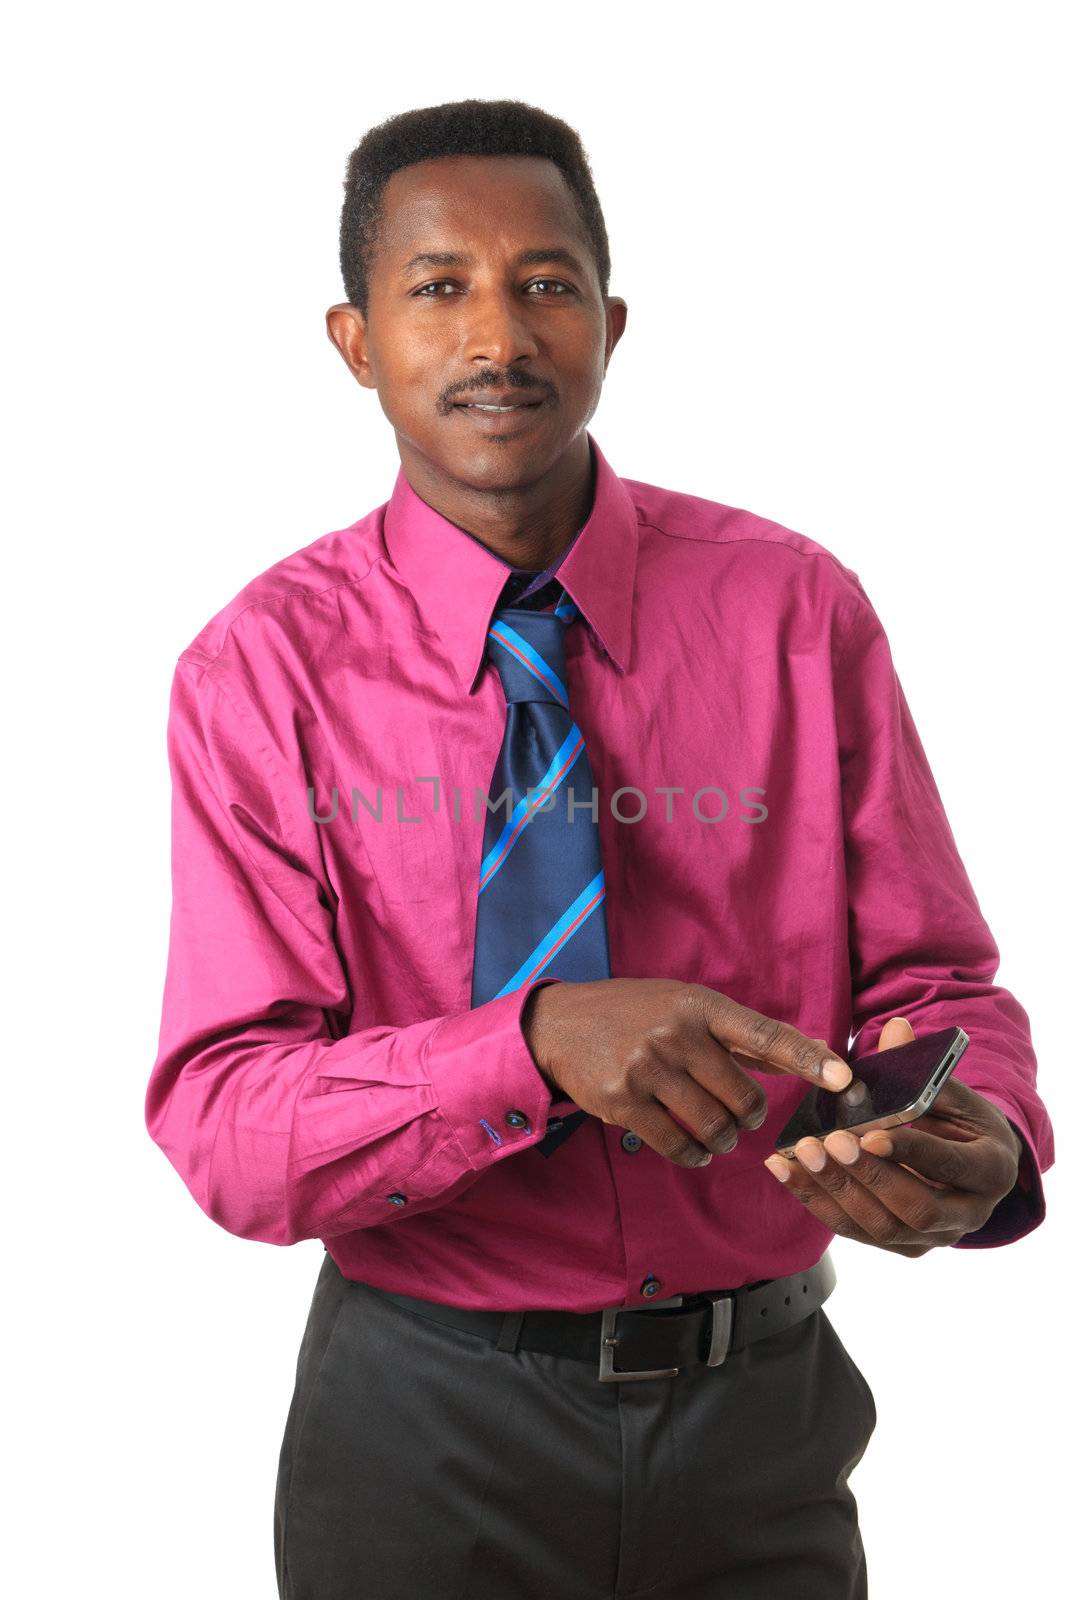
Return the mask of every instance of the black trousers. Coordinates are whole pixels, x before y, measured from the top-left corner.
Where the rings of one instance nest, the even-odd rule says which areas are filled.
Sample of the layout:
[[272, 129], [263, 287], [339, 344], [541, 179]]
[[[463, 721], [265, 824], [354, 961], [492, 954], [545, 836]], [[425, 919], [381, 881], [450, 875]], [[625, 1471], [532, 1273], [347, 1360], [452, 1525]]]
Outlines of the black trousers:
[[343, 1275], [327, 1253], [319, 1275], [297, 1361], [295, 1386], [280, 1452], [275, 1510], [275, 1552], [280, 1600], [638, 1600], [867, 1600], [866, 1563], [849, 1478], [877, 1423], [873, 1394], [821, 1307], [793, 1327], [736, 1351], [719, 1368], [683, 1367], [678, 1376], [620, 1384], [599, 1382], [595, 1364], [522, 1349], [507, 1353], [487, 1339], [428, 1320]]

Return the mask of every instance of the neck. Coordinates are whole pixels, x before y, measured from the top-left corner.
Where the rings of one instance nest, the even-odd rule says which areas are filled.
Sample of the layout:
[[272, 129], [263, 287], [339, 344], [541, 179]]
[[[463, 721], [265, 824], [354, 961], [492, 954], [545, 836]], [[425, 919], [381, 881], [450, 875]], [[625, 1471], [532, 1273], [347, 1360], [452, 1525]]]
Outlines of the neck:
[[533, 484], [513, 489], [480, 490], [448, 476], [419, 453], [410, 453], [406, 441], [398, 443], [402, 466], [412, 490], [438, 513], [482, 543], [509, 565], [533, 571], [545, 570], [566, 547], [590, 516], [595, 495], [595, 470], [587, 434], [584, 428], [547, 473]]

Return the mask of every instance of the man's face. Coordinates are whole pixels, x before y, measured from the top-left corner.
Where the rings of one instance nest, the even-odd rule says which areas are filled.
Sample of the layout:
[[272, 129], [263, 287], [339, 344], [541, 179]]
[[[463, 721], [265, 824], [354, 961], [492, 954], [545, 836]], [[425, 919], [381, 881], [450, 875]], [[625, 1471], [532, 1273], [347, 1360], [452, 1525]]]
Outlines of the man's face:
[[[381, 231], [370, 266], [367, 320], [350, 308], [328, 314], [330, 334], [362, 385], [375, 388], [404, 456], [412, 449], [442, 473], [474, 488], [515, 488], [541, 480], [586, 425], [596, 409], [609, 356], [625, 325], [625, 302], [601, 294], [592, 249], [575, 202], [558, 168], [547, 159], [521, 156], [460, 156], [421, 162], [393, 174], [384, 191]], [[493, 413], [474, 409], [475, 403], [520, 408]]]

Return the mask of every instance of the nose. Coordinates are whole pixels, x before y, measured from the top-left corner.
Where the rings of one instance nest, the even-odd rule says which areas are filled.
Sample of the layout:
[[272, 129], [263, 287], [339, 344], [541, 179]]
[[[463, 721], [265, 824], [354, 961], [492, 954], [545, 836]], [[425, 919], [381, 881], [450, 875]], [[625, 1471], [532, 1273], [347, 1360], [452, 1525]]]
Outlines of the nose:
[[537, 353], [537, 342], [520, 306], [509, 292], [484, 290], [471, 296], [464, 331], [464, 356], [469, 362], [488, 361], [505, 368]]

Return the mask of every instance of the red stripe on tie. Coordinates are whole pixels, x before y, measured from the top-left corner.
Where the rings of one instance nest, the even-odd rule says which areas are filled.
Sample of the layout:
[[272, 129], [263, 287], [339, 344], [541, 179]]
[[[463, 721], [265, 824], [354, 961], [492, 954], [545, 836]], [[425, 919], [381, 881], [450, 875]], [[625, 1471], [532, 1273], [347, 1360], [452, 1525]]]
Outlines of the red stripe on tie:
[[598, 895], [589, 904], [570, 927], [563, 933], [557, 943], [546, 955], [526, 981], [528, 983], [533, 981], [557, 952], [569, 939], [589, 914], [600, 902], [604, 897], [606, 890], [602, 889]]
[[581, 736], [570, 758], [561, 769], [550, 788], [545, 790], [534, 806], [530, 807], [519, 826], [514, 832], [502, 855], [498, 859], [493, 868], [484, 876], [479, 885], [479, 892], [491, 879], [506, 860], [512, 848], [544, 801], [553, 793], [585, 747], [584, 736]]
[[557, 704], [564, 704], [554, 688], [531, 661], [512, 645], [510, 641], [500, 635], [494, 628], [490, 630], [494, 638], [526, 666], [533, 676], [547, 688]]

